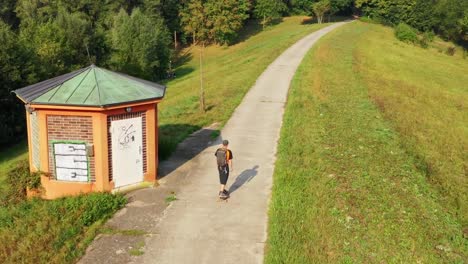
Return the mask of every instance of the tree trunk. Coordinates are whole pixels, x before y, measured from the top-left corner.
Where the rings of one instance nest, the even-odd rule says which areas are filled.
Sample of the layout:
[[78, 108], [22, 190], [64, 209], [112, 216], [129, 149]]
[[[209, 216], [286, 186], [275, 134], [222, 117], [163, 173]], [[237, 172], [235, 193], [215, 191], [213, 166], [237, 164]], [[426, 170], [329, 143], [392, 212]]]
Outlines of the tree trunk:
[[177, 35], [175, 30], [174, 32], [174, 47], [176, 51], [177, 49]]
[[200, 110], [201, 112], [205, 112], [206, 111], [205, 104], [205, 100], [203, 82], [203, 58], [204, 40], [200, 49], [200, 99]]

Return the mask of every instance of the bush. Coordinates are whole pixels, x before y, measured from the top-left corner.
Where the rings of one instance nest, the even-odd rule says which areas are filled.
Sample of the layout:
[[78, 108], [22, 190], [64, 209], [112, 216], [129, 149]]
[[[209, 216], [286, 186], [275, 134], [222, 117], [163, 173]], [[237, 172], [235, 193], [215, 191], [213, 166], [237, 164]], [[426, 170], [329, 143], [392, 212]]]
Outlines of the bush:
[[426, 48], [429, 46], [429, 42], [430, 43], [434, 40], [435, 36], [435, 34], [434, 33], [429, 31], [430, 32], [424, 32], [421, 36], [419, 41], [419, 45], [420, 43], [421, 47]]
[[417, 32], [415, 29], [408, 25], [404, 23], [399, 23], [395, 28], [395, 36], [401, 41], [409, 43], [415, 43], [418, 41], [418, 37]]
[[29, 164], [27, 160], [22, 160], [17, 163], [15, 168], [8, 172], [6, 182], [7, 188], [1, 196], [0, 201], [0, 205], [5, 206], [9, 204], [14, 204], [22, 201], [27, 197], [27, 188], [33, 189], [37, 189], [41, 188], [40, 177], [44, 172], [39, 172], [31, 173], [30, 171]]
[[456, 48], [453, 46], [451, 46], [447, 48], [446, 53], [446, 54], [450, 56], [454, 56], [456, 52]]
[[93, 239], [102, 223], [114, 213], [125, 205], [127, 199], [123, 196], [106, 193], [94, 193], [90, 194], [64, 198], [51, 201], [36, 199], [27, 200], [7, 207], [0, 207], [0, 263], [74, 263], [84, 253], [87, 246]]
[[362, 16], [364, 17], [360, 17], [359, 20], [360, 21], [365, 23], [376, 24], [380, 24], [380, 22], [373, 19], [367, 16]]

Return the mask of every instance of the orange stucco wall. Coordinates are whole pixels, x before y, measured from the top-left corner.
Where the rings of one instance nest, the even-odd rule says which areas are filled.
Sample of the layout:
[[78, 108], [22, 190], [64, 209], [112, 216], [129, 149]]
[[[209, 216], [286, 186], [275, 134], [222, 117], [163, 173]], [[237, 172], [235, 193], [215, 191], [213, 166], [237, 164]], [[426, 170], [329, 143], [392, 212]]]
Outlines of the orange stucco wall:
[[[147, 171], [144, 176], [144, 181], [156, 182], [158, 161], [157, 144], [158, 140], [157, 135], [157, 105], [158, 101], [144, 103], [122, 105], [118, 107], [113, 107], [109, 109], [74, 107], [67, 107], [57, 106], [55, 110], [52, 106], [31, 105], [37, 113], [39, 125], [40, 163], [40, 169], [44, 172], [49, 173], [49, 147], [47, 125], [47, 115], [76, 116], [90, 116], [92, 119], [92, 130], [94, 148], [95, 170], [95, 182], [71, 182], [54, 180], [46, 176], [41, 176], [41, 181], [44, 191], [41, 196], [46, 199], [52, 199], [69, 195], [74, 195], [96, 191], [111, 191], [114, 187], [114, 183], [109, 180], [108, 134], [107, 125], [107, 116], [126, 113], [125, 108], [131, 107], [133, 112], [146, 112], [146, 134], [147, 156]], [[31, 153], [31, 129], [29, 119], [29, 115], [27, 112], [29, 153]], [[31, 163], [31, 154], [30, 159], [31, 170], [35, 170]]]

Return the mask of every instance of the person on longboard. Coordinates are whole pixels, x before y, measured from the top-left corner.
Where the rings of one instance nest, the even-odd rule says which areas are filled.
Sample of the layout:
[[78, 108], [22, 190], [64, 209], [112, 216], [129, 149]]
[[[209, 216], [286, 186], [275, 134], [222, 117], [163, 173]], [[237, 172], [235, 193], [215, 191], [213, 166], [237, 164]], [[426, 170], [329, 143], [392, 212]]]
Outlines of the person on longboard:
[[233, 159], [232, 151], [228, 149], [228, 144], [229, 144], [228, 140], [223, 140], [222, 145], [221, 147], [216, 150], [215, 154], [217, 162], [217, 166], [219, 174], [220, 185], [219, 198], [223, 199], [227, 199], [229, 197], [229, 193], [225, 188], [229, 175], [230, 170], [233, 171], [232, 159]]

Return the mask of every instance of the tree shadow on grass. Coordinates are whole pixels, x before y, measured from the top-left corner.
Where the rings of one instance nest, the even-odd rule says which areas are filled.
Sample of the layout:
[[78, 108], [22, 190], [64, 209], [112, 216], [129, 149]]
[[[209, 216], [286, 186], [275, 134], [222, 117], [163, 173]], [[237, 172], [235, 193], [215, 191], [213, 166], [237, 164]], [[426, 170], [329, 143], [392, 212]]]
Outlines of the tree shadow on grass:
[[[348, 21], [352, 19], [352, 17], [348, 16], [325, 16], [324, 19], [323, 23], [330, 23], [339, 22]], [[302, 25], [306, 25], [317, 24], [317, 18], [314, 16], [310, 17], [307, 17], [303, 19], [302, 19], [301, 23]]]
[[192, 60], [193, 54], [192, 56], [191, 48], [186, 50], [180, 51], [178, 51], [174, 59], [174, 67], [178, 67], [183, 65], [187, 63]]
[[177, 79], [185, 76], [191, 73], [195, 70], [193, 67], [181, 66], [183, 67], [178, 67], [175, 71], [175, 77], [173, 78]]
[[231, 45], [246, 41], [247, 40], [251, 37], [254, 36], [262, 31], [262, 25], [260, 24], [260, 20], [249, 20], [243, 30], [241, 30], [238, 36], [231, 44]]
[[159, 163], [158, 172], [158, 180], [169, 174], [210, 146], [210, 143], [214, 142], [216, 135], [219, 135], [219, 131], [214, 128], [205, 128], [201, 129], [201, 127], [187, 124], [167, 124], [169, 125], [164, 125], [159, 128], [159, 159], [164, 162]]
[[246, 183], [251, 181], [258, 173], [258, 170], [259, 166], [257, 165], [255, 165], [252, 169], [248, 169], [244, 170], [241, 174], [236, 177], [235, 181], [230, 187], [228, 191], [230, 192], [228, 193], [232, 193], [234, 192]]

